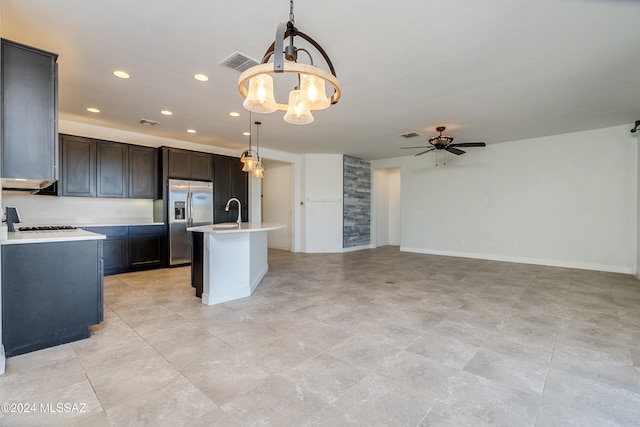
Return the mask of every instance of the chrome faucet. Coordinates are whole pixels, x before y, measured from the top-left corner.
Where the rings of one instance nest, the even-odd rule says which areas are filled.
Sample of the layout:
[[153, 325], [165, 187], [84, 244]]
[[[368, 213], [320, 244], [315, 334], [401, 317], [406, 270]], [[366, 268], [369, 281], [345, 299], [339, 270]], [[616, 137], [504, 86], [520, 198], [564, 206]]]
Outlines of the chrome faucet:
[[236, 222], [237, 222], [239, 227], [242, 222], [241, 215], [242, 210], [241, 209], [241, 202], [236, 198], [230, 198], [227, 203], [225, 207], [225, 211], [229, 212], [229, 207], [231, 202], [233, 201], [237, 202], [238, 206], [238, 217]]

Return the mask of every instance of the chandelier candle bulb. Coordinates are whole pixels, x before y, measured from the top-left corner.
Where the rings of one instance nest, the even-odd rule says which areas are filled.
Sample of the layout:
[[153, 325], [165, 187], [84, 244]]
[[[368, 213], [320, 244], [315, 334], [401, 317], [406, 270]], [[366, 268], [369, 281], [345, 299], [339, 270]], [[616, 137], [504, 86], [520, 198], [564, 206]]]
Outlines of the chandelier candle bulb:
[[289, 95], [288, 110], [284, 117], [284, 120], [292, 124], [308, 124], [313, 122], [314, 120], [310, 110], [308, 101], [302, 99], [300, 90], [292, 90]]
[[243, 105], [247, 110], [258, 113], [271, 113], [277, 111], [278, 107], [274, 97], [273, 84], [273, 78], [266, 74], [259, 74], [249, 80], [249, 91]]
[[328, 108], [331, 104], [330, 100], [326, 97], [325, 85], [324, 81], [313, 75], [304, 74], [300, 74], [300, 85], [301, 99], [308, 102], [310, 110], [319, 110]]

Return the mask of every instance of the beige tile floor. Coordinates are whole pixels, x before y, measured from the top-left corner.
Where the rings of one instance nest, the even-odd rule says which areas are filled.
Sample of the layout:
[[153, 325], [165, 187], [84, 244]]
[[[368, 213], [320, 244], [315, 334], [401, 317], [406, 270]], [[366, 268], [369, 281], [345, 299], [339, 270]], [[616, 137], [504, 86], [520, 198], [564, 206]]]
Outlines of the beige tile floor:
[[[188, 267], [110, 276], [105, 279], [105, 318], [89, 339], [8, 359], [6, 374], [0, 378], [0, 402], [28, 405], [35, 413], [0, 413], [0, 426], [239, 426], [262, 425], [285, 426], [625, 426], [640, 425], [640, 282], [629, 275], [404, 253], [395, 246], [343, 254], [317, 255], [270, 251], [270, 271], [252, 297], [208, 308], [192, 295]], [[39, 404], [59, 404], [68, 404], [56, 412]]]

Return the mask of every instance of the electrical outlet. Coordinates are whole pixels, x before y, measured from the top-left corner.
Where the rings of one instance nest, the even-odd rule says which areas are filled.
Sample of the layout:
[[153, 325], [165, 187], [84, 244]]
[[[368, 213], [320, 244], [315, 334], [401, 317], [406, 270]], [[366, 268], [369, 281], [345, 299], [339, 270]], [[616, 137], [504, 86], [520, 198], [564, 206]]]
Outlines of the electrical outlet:
[[39, 210], [38, 212], [38, 216], [48, 216], [49, 214], [49, 212], [45, 210]]
[[491, 248], [493, 246], [492, 241], [487, 241], [486, 243], [486, 247], [489, 248]]

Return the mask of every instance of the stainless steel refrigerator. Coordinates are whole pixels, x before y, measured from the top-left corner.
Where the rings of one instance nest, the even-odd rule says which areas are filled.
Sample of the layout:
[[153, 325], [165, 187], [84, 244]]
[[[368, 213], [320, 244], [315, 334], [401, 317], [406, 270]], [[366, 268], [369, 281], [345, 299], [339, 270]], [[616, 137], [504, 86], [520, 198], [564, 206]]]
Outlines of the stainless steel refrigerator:
[[169, 223], [169, 261], [170, 265], [186, 264], [191, 262], [190, 247], [191, 241], [187, 227], [207, 225], [213, 224], [213, 187], [211, 182], [194, 181], [170, 179], [168, 183], [169, 187], [168, 219]]

